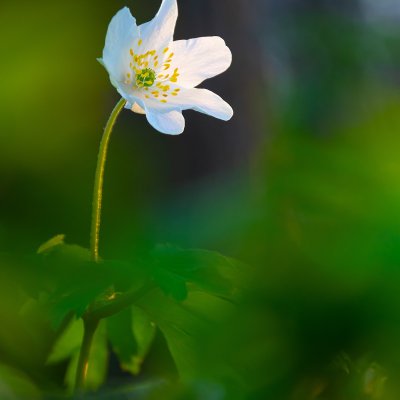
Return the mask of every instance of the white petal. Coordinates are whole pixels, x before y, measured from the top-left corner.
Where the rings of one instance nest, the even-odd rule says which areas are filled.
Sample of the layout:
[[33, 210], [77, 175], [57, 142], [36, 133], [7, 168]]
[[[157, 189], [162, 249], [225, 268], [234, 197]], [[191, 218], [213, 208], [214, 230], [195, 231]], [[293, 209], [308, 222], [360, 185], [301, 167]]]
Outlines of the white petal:
[[181, 134], [184, 130], [185, 124], [185, 119], [180, 111], [172, 111], [164, 113], [157, 112], [153, 112], [149, 110], [146, 110], [146, 116], [149, 123], [157, 130], [162, 133], [172, 135], [177, 135]]
[[227, 70], [231, 64], [232, 60], [232, 54], [230, 50], [226, 45], [224, 40], [219, 37], [203, 37], [199, 38], [186, 40], [181, 40], [173, 42], [170, 47], [174, 55], [171, 67], [171, 71], [178, 67], [179, 71], [178, 84], [183, 87], [192, 88], [198, 85], [204, 80], [215, 76]]
[[114, 86], [117, 86], [126, 79], [126, 74], [131, 71], [129, 67], [130, 59], [130, 55], [129, 51], [133, 44], [139, 36], [139, 31], [134, 18], [127, 7], [125, 7], [118, 12], [112, 19], [108, 28], [102, 61], [110, 75], [111, 80]]
[[158, 50], [166, 48], [172, 41], [178, 14], [177, 0], [163, 0], [160, 8], [153, 20], [139, 26], [140, 36], [143, 42], [141, 46], [144, 50], [144, 52], [150, 50]]
[[222, 120], [227, 121], [231, 119], [233, 115], [233, 111], [230, 105], [226, 102], [218, 95], [206, 89], [192, 89], [186, 91], [183, 95], [181, 101], [186, 100], [186, 102], [193, 104], [190, 108], [196, 111], [201, 112]]
[[232, 118], [233, 114], [233, 111], [229, 104], [216, 94], [206, 89], [192, 88], [194, 89], [182, 89], [177, 96], [169, 95], [166, 103], [162, 103], [156, 99], [150, 98], [152, 99], [145, 100], [146, 104], [146, 110], [150, 109], [157, 112], [165, 112], [175, 110], [183, 110], [192, 109], [199, 112], [204, 113], [219, 119], [226, 121]]
[[144, 109], [143, 109], [136, 101], [130, 109], [134, 112], [138, 114], [144, 114], [146, 113]]

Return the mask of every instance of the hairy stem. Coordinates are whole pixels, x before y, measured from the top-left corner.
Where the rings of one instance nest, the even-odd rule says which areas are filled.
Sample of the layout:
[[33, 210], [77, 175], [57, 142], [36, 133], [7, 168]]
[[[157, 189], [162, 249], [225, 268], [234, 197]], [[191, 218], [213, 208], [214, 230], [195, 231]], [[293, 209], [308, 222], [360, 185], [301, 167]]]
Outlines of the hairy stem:
[[[99, 260], [99, 236], [101, 217], [102, 198], [105, 166], [106, 162], [108, 146], [112, 131], [118, 116], [125, 105], [126, 101], [122, 98], [114, 108], [107, 122], [101, 141], [98, 156], [94, 185], [92, 208], [92, 219], [91, 226], [90, 247], [92, 260], [96, 262]], [[76, 392], [85, 391], [88, 371], [90, 367], [89, 363], [89, 359], [92, 342], [99, 323], [99, 319], [91, 318], [83, 318], [84, 324], [84, 334], [83, 341], [81, 346], [76, 375], [75, 388]]]
[[93, 261], [97, 262], [99, 258], [99, 236], [101, 217], [102, 198], [104, 175], [108, 146], [112, 131], [119, 114], [125, 105], [126, 101], [122, 98], [117, 104], [113, 110], [107, 122], [100, 145], [96, 170], [93, 195], [91, 231], [90, 244], [91, 253]]

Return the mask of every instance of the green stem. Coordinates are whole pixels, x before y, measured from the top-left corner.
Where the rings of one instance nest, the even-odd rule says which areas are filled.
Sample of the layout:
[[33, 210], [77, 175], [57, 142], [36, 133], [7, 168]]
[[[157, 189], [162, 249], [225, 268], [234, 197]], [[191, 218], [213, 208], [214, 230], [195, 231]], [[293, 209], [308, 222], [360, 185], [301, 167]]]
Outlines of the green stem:
[[[107, 122], [100, 145], [95, 176], [92, 207], [92, 217], [90, 243], [91, 257], [96, 263], [99, 259], [99, 236], [101, 217], [102, 197], [105, 167], [107, 155], [108, 146], [112, 131], [118, 116], [126, 103], [125, 99], [122, 98], [114, 108]], [[76, 375], [75, 388], [76, 391], [84, 391], [86, 388], [87, 375], [89, 367], [89, 359], [92, 342], [99, 323], [99, 319], [90, 318], [90, 319], [83, 318], [84, 324], [84, 334], [83, 341], [81, 346]]]
[[89, 361], [90, 351], [94, 336], [100, 320], [88, 320], [84, 319], [84, 334], [83, 341], [81, 346], [77, 369], [76, 375], [75, 386], [75, 391], [78, 392], [85, 391], [88, 371], [90, 366]]
[[93, 261], [97, 262], [99, 259], [99, 236], [101, 217], [102, 198], [104, 175], [108, 146], [111, 134], [117, 118], [126, 103], [125, 99], [122, 98], [117, 104], [113, 110], [108, 120], [100, 145], [96, 170], [95, 177], [93, 197], [90, 245], [91, 253]]

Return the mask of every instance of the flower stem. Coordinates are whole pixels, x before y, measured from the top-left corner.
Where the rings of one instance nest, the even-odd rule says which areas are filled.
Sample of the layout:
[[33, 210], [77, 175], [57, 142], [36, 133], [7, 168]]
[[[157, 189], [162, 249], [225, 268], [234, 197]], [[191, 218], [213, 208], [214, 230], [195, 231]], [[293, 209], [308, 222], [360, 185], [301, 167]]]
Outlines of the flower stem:
[[89, 361], [90, 351], [94, 336], [100, 320], [92, 320], [84, 319], [84, 335], [83, 340], [80, 351], [77, 369], [76, 373], [75, 388], [75, 392], [83, 392], [86, 388], [87, 376], [90, 365], [89, 366]]
[[[91, 225], [90, 248], [93, 261], [97, 262], [99, 259], [99, 236], [101, 216], [102, 198], [104, 175], [108, 146], [112, 131], [118, 116], [126, 103], [125, 99], [122, 98], [114, 108], [107, 122], [100, 145], [95, 176], [92, 207], [92, 220]], [[91, 318], [83, 318], [84, 324], [84, 336], [80, 351], [76, 374], [75, 387], [76, 392], [84, 391], [86, 388], [87, 376], [89, 368], [89, 359], [92, 342], [99, 323], [99, 319]]]
[[119, 114], [125, 105], [126, 101], [122, 98], [117, 104], [113, 110], [108, 120], [100, 145], [96, 170], [93, 195], [92, 210], [91, 235], [90, 240], [90, 248], [93, 261], [97, 262], [99, 258], [99, 236], [101, 217], [102, 198], [104, 175], [108, 146], [111, 134], [116, 121]]

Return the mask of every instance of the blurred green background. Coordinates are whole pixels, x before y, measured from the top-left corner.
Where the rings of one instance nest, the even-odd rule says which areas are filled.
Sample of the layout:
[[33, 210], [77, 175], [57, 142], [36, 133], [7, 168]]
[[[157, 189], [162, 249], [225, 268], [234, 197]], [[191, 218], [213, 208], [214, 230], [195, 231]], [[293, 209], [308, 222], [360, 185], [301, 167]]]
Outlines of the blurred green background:
[[[207, 339], [203, 362], [212, 384], [194, 384], [187, 392], [171, 393], [178, 398], [220, 399], [234, 398], [231, 389], [249, 399], [397, 399], [400, 395], [400, 180], [400, 2], [396, 0], [181, 0], [176, 39], [213, 35], [223, 36], [233, 53], [233, 65], [226, 73], [202, 86], [216, 91], [233, 106], [236, 115], [228, 124], [188, 111], [185, 134], [173, 138], [154, 132], [142, 116], [124, 111], [112, 136], [106, 174], [100, 250], [104, 258], [123, 259], [160, 243], [215, 250], [246, 264], [247, 294], [234, 317]], [[68, 241], [88, 247], [92, 188], [98, 146], [104, 124], [118, 97], [96, 57], [101, 56], [107, 25], [116, 11], [127, 4], [140, 23], [151, 19], [159, 6], [159, 0], [102, 1], [2, 1], [0, 5], [0, 32], [2, 89], [0, 93], [0, 252], [33, 254], [40, 244], [56, 234], [65, 233]], [[44, 368], [42, 374], [59, 375], [59, 371], [48, 372], [42, 365], [47, 340], [42, 326], [19, 318], [18, 288], [13, 286], [20, 271], [15, 267], [0, 272], [0, 360], [30, 375], [33, 368]], [[170, 378], [172, 363], [164, 341], [160, 337], [146, 364], [144, 378]], [[210, 355], [227, 358], [235, 373], [232, 379]], [[116, 366], [111, 368], [110, 380], [121, 379]]]

